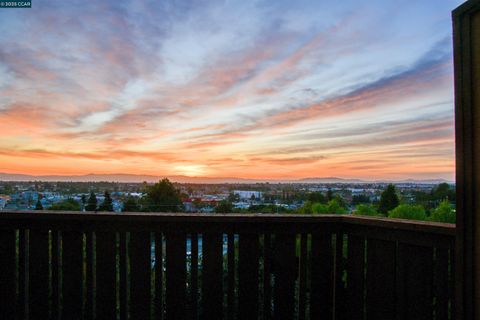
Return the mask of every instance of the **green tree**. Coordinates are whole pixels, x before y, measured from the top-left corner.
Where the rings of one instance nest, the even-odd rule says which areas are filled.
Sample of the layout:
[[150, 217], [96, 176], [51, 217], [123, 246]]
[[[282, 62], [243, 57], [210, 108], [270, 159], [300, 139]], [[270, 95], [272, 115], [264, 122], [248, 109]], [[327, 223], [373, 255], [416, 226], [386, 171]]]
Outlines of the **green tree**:
[[219, 202], [215, 208], [215, 212], [218, 213], [231, 213], [233, 210], [232, 204], [228, 201], [222, 200], [224, 201]]
[[399, 204], [399, 199], [396, 193], [395, 185], [389, 184], [387, 188], [382, 192], [380, 201], [379, 206], [379, 212], [384, 213], [382, 214], [387, 215], [389, 211], [390, 211], [396, 208]]
[[382, 214], [378, 212], [375, 206], [366, 204], [359, 204], [359, 206], [358, 204], [353, 212], [354, 215], [377, 216], [383, 216]]
[[90, 195], [87, 201], [87, 204], [85, 208], [86, 211], [93, 211], [97, 210], [97, 199], [95, 194], [92, 190], [90, 194]]
[[43, 206], [40, 200], [37, 200], [36, 207], [35, 205], [35, 210], [43, 210]]
[[430, 220], [439, 222], [450, 223], [456, 223], [456, 214], [452, 206], [448, 200], [443, 200], [437, 208], [433, 209], [430, 218]]
[[113, 211], [113, 209], [112, 200], [109, 192], [107, 191], [105, 191], [104, 196], [104, 200], [102, 204], [100, 205], [98, 210], [101, 211]]
[[165, 178], [151, 186], [146, 186], [145, 189], [146, 194], [142, 200], [144, 206], [143, 210], [151, 212], [176, 212], [184, 210], [182, 204], [180, 197], [179, 192], [170, 181], [166, 178]]
[[389, 212], [388, 217], [391, 218], [407, 219], [414, 220], [426, 220], [426, 215], [425, 210], [421, 205], [417, 205], [401, 204]]
[[135, 197], [131, 196], [128, 196], [128, 197], [124, 203], [123, 205], [122, 212], [139, 212], [140, 210], [140, 208]]
[[50, 210], [65, 211], [80, 211], [80, 204], [75, 200], [70, 198], [54, 204], [49, 208]]

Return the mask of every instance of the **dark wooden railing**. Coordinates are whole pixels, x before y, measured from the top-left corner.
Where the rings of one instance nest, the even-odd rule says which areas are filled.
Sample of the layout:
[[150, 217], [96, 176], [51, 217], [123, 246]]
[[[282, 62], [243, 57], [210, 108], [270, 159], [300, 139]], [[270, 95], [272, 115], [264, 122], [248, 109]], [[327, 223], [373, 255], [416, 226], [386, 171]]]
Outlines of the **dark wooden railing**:
[[298, 215], [227, 215], [111, 213], [4, 212], [0, 213], [0, 319], [207, 319], [452, 319], [454, 314], [453, 289], [455, 225], [337, 215], [302, 216]]

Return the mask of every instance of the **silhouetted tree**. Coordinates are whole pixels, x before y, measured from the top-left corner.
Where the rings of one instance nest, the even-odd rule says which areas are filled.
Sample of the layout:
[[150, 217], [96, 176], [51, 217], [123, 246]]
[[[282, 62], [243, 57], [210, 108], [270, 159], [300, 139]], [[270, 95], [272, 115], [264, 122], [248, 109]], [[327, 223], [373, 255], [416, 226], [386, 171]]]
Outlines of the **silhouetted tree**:
[[451, 201], [455, 201], [455, 191], [453, 187], [452, 189], [448, 183], [442, 183], [437, 186], [433, 188], [431, 192], [432, 198], [432, 200], [444, 200], [446, 199]]
[[124, 203], [122, 211], [125, 212], [136, 212], [140, 211], [139, 205], [138, 204], [135, 198], [131, 196], [129, 196]]
[[381, 197], [379, 204], [379, 212], [384, 213], [382, 214], [387, 215], [389, 211], [390, 211], [396, 208], [399, 204], [399, 199], [396, 193], [395, 185], [389, 184], [386, 189], [382, 192]]
[[104, 200], [102, 204], [100, 205], [98, 210], [101, 211], [113, 211], [112, 198], [111, 200], [110, 193], [107, 191], [105, 191], [104, 196]]
[[183, 208], [179, 193], [172, 183], [166, 178], [165, 178], [157, 183], [151, 186], [146, 186], [145, 189], [146, 194], [142, 201], [144, 205], [143, 211], [158, 212], [177, 212], [183, 210]]
[[333, 198], [333, 193], [331, 189], [328, 189], [326, 197], [327, 199], [327, 201], [331, 201]]
[[233, 210], [232, 205], [230, 202], [223, 200], [215, 207], [215, 212], [218, 213], [231, 213]]
[[370, 202], [370, 198], [366, 195], [353, 195], [352, 200], [352, 205], [363, 204], [371, 203]]
[[35, 205], [35, 210], [43, 210], [43, 206], [40, 200], [37, 200], [36, 207]]
[[65, 211], [80, 211], [80, 204], [76, 201], [73, 199], [70, 198], [54, 204], [49, 208], [50, 210]]
[[308, 201], [312, 202], [313, 203], [325, 203], [327, 202], [325, 196], [320, 192], [313, 192], [308, 195]]
[[87, 200], [85, 194], [82, 194], [81, 198], [82, 210], [86, 208], [85, 207]]
[[97, 210], [97, 199], [95, 194], [92, 190], [88, 199], [87, 204], [85, 208], [86, 211], [93, 211]]

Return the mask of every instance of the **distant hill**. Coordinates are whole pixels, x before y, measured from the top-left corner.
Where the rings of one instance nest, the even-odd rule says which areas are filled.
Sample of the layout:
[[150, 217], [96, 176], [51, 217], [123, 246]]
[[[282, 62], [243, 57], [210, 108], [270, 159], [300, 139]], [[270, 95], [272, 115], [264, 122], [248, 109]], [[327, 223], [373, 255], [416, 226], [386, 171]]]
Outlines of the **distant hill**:
[[303, 183], [367, 183], [372, 181], [361, 180], [359, 179], [346, 179], [334, 177], [327, 177], [323, 178], [317, 177], [313, 177], [315, 178], [305, 178], [297, 180], [298, 182]]
[[[174, 176], [166, 176], [172, 181], [182, 183], [201, 183], [210, 184], [233, 183], [260, 183], [264, 182], [277, 183], [306, 183], [327, 184], [325, 183], [339, 184], [343, 183], [348, 184], [377, 183], [387, 183], [391, 182], [396, 183], [425, 184], [437, 184], [445, 182], [452, 183], [452, 181], [448, 181], [444, 179], [429, 179], [423, 180], [411, 179], [395, 181], [381, 180], [372, 180], [350, 179], [334, 177], [317, 177], [297, 179], [273, 179], [269, 180], [263, 179], [249, 179], [230, 177], [192, 177], [176, 175]], [[34, 181], [65, 182], [89, 182], [110, 181], [128, 183], [139, 183], [145, 181], [150, 183], [159, 181], [163, 176], [124, 174], [97, 174], [75, 175], [32, 175], [18, 174], [0, 173], [0, 181]]]

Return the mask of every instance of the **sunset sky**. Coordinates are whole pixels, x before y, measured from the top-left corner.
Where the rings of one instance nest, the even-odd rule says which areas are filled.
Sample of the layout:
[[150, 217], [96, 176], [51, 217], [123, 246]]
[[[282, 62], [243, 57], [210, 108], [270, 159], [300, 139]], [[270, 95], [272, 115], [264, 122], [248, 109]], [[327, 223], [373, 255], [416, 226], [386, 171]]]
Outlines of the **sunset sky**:
[[334, 176], [338, 177], [371, 179], [438, 178], [454, 180], [453, 66], [450, 11], [460, 4], [461, 0], [299, 1], [60, 1], [32, 0], [32, 9], [0, 9], [0, 173], [52, 174], [119, 173], [272, 179]]

